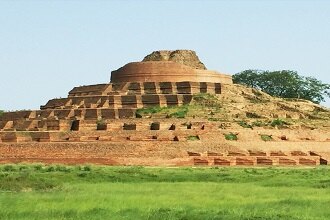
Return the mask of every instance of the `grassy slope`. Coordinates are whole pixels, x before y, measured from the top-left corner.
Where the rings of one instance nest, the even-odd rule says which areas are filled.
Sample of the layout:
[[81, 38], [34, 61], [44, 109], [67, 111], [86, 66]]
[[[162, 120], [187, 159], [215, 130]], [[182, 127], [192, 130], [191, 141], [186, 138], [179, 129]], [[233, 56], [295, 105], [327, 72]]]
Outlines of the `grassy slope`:
[[[195, 118], [213, 121], [244, 123], [251, 127], [266, 127], [271, 128], [272, 121], [278, 118], [282, 119], [288, 122], [287, 127], [295, 128], [301, 126], [308, 128], [319, 128], [330, 127], [330, 121], [328, 120], [330, 116], [330, 110], [305, 100], [287, 99], [276, 98], [257, 90], [238, 85], [226, 85], [224, 93], [217, 96], [205, 93], [201, 94], [195, 94], [192, 101], [189, 105], [164, 107], [156, 107], [141, 109], [137, 110], [137, 117], [170, 118]], [[260, 125], [256, 126], [257, 122]]]
[[0, 166], [0, 219], [326, 219], [330, 214], [329, 206], [330, 202], [330, 169], [325, 167], [303, 169], [299, 168], [212, 168], [152, 168], [130, 167], [103, 167], [99, 166], [85, 167], [76, 167], [28, 165]]

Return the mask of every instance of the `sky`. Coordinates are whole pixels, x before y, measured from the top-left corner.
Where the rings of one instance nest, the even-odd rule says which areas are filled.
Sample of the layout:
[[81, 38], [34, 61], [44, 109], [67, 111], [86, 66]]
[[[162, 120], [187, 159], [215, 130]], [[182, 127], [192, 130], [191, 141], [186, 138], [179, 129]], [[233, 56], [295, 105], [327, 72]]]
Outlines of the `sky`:
[[[330, 83], [330, 1], [324, 0], [251, 1], [247, 0], [217, 1], [185, 1], [181, 0], [165, 1], [82, 1], [64, 1], [0, 0], [0, 109], [7, 110], [38, 109], [50, 99], [64, 97], [75, 86], [103, 83], [109, 83], [111, 72], [130, 62], [142, 60], [144, 56], [156, 50], [192, 49], [196, 51], [200, 59], [209, 69], [230, 74], [234, 74], [247, 69], [274, 70], [296, 70], [300, 75], [316, 77], [326, 83]], [[330, 99], [322, 105], [330, 107]]]

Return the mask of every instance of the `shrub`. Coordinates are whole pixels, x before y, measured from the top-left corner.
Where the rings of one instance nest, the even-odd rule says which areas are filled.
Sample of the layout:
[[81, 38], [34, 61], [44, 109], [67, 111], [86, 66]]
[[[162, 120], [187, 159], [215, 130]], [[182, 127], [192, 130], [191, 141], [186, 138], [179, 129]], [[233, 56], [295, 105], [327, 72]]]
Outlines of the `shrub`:
[[262, 117], [257, 114], [252, 112], [247, 112], [246, 115], [246, 117], [251, 118], [260, 118]]
[[19, 166], [19, 171], [24, 171], [30, 169], [28, 168], [30, 167], [26, 166], [22, 165], [24, 166]]
[[229, 140], [234, 141], [238, 140], [238, 139], [237, 135], [233, 133], [228, 133], [230, 134], [224, 134], [226, 140]]
[[227, 129], [225, 128], [230, 127], [230, 124], [224, 123], [222, 123], [217, 127], [221, 129]]
[[43, 167], [41, 164], [38, 164], [33, 166], [34, 168], [34, 170], [39, 171], [41, 171]]
[[290, 124], [285, 121], [280, 119], [276, 119], [274, 120], [269, 124], [273, 127], [277, 127], [275, 126], [279, 127], [282, 127], [286, 125], [288, 125]]
[[266, 126], [266, 124], [264, 122], [260, 121], [254, 121], [253, 123], [252, 121], [252, 126], [255, 127], [259, 127]]
[[54, 172], [55, 170], [56, 169], [52, 166], [48, 166], [46, 169], [46, 172]]
[[200, 140], [199, 136], [197, 135], [191, 135], [187, 137], [187, 140], [192, 141]]
[[56, 171], [65, 172], [70, 172], [71, 171], [69, 167], [68, 169], [66, 166], [57, 165], [55, 169]]
[[85, 171], [91, 171], [92, 170], [91, 166], [84, 166], [82, 170]]
[[263, 141], [272, 141], [273, 139], [271, 135], [261, 134], [260, 136]]
[[237, 123], [239, 124], [239, 125], [244, 128], [251, 128], [252, 130], [253, 126], [244, 121], [241, 121]]
[[3, 171], [8, 172], [12, 171], [16, 171], [16, 168], [12, 165], [6, 165], [3, 167]]
[[77, 173], [78, 178], [79, 177], [83, 177], [81, 178], [86, 177], [87, 177], [87, 173], [83, 172], [81, 172]]
[[96, 122], [97, 124], [97, 130], [106, 130], [107, 129], [107, 125], [105, 120], [104, 119], [100, 119]]

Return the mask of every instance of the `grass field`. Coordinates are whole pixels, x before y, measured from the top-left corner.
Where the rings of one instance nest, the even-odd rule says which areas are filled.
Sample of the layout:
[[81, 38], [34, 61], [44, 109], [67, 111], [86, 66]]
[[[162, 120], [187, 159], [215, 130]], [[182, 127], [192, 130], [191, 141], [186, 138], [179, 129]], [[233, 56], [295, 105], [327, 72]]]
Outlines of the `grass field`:
[[326, 167], [308, 168], [156, 168], [130, 167], [78, 166], [48, 166], [38, 164], [34, 165], [0, 165], [0, 219], [144, 219], [234, 219], [258, 219], [262, 220], [273, 219], [330, 219], [330, 168]]

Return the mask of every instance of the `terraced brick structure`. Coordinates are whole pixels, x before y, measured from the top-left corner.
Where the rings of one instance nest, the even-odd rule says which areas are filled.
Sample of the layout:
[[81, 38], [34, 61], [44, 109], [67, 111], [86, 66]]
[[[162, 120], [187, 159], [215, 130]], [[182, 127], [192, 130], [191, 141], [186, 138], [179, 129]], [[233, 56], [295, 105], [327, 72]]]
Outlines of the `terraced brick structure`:
[[[155, 51], [148, 55], [140, 62], [133, 62], [111, 72], [111, 79], [109, 83], [76, 87], [69, 91], [68, 98], [51, 99], [38, 110], [6, 112], [0, 116], [0, 163], [15, 162], [77, 163], [91, 163], [115, 165], [208, 166], [240, 166], [299, 165], [314, 166], [328, 163], [330, 137], [328, 129], [303, 129], [276, 129], [263, 126], [253, 129], [237, 125], [244, 119], [272, 120], [281, 117], [293, 119], [313, 117], [309, 112], [321, 111], [319, 118], [328, 116], [328, 110], [314, 104], [301, 104], [306, 110], [300, 112], [290, 106], [291, 104], [275, 99], [261, 92], [233, 84], [231, 76], [207, 69], [193, 50], [175, 50], [173, 51]], [[251, 105], [255, 108], [266, 99], [273, 103], [266, 105], [268, 109], [260, 108], [251, 113]], [[269, 137], [271, 141], [263, 141], [264, 137]]]

